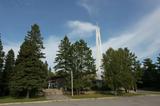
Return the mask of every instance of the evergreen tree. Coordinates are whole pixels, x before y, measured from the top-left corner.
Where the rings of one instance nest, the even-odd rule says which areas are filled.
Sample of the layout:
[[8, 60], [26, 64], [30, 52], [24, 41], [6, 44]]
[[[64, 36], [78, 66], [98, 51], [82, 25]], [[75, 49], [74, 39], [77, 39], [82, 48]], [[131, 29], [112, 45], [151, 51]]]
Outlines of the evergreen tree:
[[42, 71], [43, 69], [43, 74], [44, 74], [42, 78], [44, 79], [44, 83], [43, 88], [47, 88], [48, 86], [48, 74], [49, 70], [47, 61], [45, 61], [45, 64], [44, 62], [42, 69], [43, 67]]
[[1, 77], [3, 77], [3, 73], [4, 61], [4, 54], [5, 56], [3, 49], [2, 41], [1, 40], [1, 36], [0, 39], [0, 96], [4, 95], [3, 94], [4, 89], [3, 86], [3, 80], [2, 82], [3, 78]]
[[71, 53], [72, 55], [71, 43], [66, 35], [62, 41], [61, 39], [61, 42], [59, 46], [59, 50], [57, 54], [56, 53], [55, 64], [56, 64], [55, 67], [54, 67], [57, 74], [59, 76], [63, 77], [65, 80], [64, 84], [65, 88], [70, 88], [70, 75], [72, 68], [71, 69], [72, 60]]
[[156, 89], [154, 88], [160, 88], [159, 83], [160, 83], [159, 79], [160, 81], [159, 77], [159, 73], [158, 69], [159, 65], [158, 66], [159, 56], [157, 59], [157, 64], [154, 64], [150, 58], [148, 58], [144, 59], [143, 64], [143, 74], [142, 79], [143, 83], [143, 87], [148, 88]]
[[9, 94], [9, 84], [11, 80], [11, 77], [14, 72], [13, 71], [15, 64], [15, 59], [14, 52], [11, 48], [11, 50], [9, 50], [5, 60], [5, 64], [3, 74], [3, 80], [4, 86], [3, 84], [4, 88], [4, 92], [6, 96], [7, 95]]
[[14, 74], [12, 78], [11, 87], [12, 94], [16, 96], [25, 96], [28, 98], [32, 96], [34, 96], [39, 93], [39, 92], [46, 84], [47, 75], [46, 66], [41, 60], [43, 57], [44, 59], [44, 53], [41, 52], [42, 49], [44, 49], [43, 44], [42, 38], [40, 32], [39, 26], [36, 24], [35, 24], [31, 27], [31, 31], [29, 31], [27, 36], [26, 36], [24, 41], [20, 48], [20, 51], [15, 64], [15, 70]]
[[142, 76], [143, 86], [146, 87], [150, 87], [150, 88], [155, 86], [156, 82], [155, 83], [156, 79], [157, 71], [156, 70], [156, 66], [152, 61], [150, 58], [146, 58], [145, 60], [144, 58], [143, 65], [143, 78]]
[[160, 53], [159, 56], [157, 58], [157, 68], [159, 74], [160, 72]]
[[54, 77], [55, 76], [56, 76], [54, 72], [52, 72], [51, 66], [48, 71], [48, 79], [50, 79]]
[[157, 58], [157, 62], [156, 66], [157, 68], [157, 75], [156, 84], [158, 89], [160, 89], [160, 53], [159, 56]]
[[74, 88], [77, 92], [78, 95], [80, 91], [91, 87], [91, 82], [93, 78], [94, 80], [96, 73], [96, 71], [93, 56], [92, 58], [92, 53], [90, 49], [84, 41], [85, 40], [80, 40], [76, 42], [73, 44], [70, 43], [66, 35], [63, 40], [61, 42], [59, 46], [59, 50], [57, 56], [55, 60], [56, 65], [55, 66], [55, 70], [57, 71], [57, 75], [58, 75], [64, 78], [65, 80], [65, 88], [67, 88], [72, 89], [70, 88], [71, 84], [71, 71], [73, 72]]

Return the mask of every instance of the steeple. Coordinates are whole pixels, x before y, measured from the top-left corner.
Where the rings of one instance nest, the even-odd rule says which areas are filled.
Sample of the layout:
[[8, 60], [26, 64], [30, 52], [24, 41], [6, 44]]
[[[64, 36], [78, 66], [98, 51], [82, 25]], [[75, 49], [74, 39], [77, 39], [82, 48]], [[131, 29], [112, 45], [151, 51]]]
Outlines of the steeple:
[[102, 72], [101, 67], [102, 61], [101, 63], [102, 55], [101, 44], [101, 40], [100, 29], [97, 24], [96, 33], [96, 69], [98, 70], [97, 73], [97, 78], [100, 79], [101, 79], [101, 74], [102, 76], [101, 70]]

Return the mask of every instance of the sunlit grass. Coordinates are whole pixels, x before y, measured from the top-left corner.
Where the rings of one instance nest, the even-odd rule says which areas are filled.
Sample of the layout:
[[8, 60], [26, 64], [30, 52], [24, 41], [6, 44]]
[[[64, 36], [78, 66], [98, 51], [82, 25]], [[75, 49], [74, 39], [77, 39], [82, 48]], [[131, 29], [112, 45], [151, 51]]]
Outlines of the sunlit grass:
[[84, 94], [71, 96], [70, 95], [68, 96], [74, 99], [88, 98], [94, 98], [107, 97], [112, 97], [114, 95], [108, 94], [100, 94], [97, 93], [93, 94]]
[[110, 97], [120, 97], [123, 96], [121, 97], [125, 96], [123, 97], [127, 96], [125, 97], [134, 96], [138, 96], [143, 94], [135, 93], [125, 93], [116, 95], [109, 93], [94, 93], [90, 94], [83, 94], [71, 96], [72, 95], [66, 95], [73, 99], [77, 99], [90, 98], [97, 98]]
[[8, 96], [4, 96], [6, 97], [0, 97], [0, 103], [7, 103], [20, 102], [28, 102], [37, 101], [41, 101], [46, 100], [45, 97], [41, 97], [31, 98], [27, 99], [29, 98], [15, 98]]

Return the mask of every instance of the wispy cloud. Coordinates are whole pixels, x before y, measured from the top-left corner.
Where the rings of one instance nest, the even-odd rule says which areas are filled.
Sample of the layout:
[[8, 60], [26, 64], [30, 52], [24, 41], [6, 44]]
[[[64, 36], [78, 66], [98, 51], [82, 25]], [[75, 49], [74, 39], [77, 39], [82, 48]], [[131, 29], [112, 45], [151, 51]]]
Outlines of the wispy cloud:
[[85, 9], [89, 14], [90, 16], [94, 16], [98, 14], [100, 10], [100, 8], [101, 8], [103, 4], [105, 4], [107, 0], [81, 0], [78, 2], [78, 6], [79, 5]]
[[[138, 22], [136, 23], [134, 27], [133, 27], [127, 31], [129, 33], [125, 33], [120, 35], [116, 37], [112, 37], [107, 40], [107, 41], [103, 43], [102, 48], [103, 52], [107, 50], [110, 46], [111, 47], [116, 49], [122, 47], [127, 47], [137, 54], [137, 55], [140, 59], [142, 58], [149, 57], [158, 52], [160, 52], [160, 33], [160, 7], [153, 12], [146, 16]], [[93, 47], [93, 51], [95, 51], [95, 47]]]
[[[138, 22], [130, 29], [127, 30], [128, 33], [123, 33], [120, 35], [115, 36], [117, 37], [112, 37], [108, 38], [108, 40], [103, 42], [102, 47], [103, 52], [104, 52], [110, 47], [112, 47], [116, 49], [120, 47], [127, 47], [137, 54], [136, 55], [140, 58], [150, 57], [159, 52], [160, 53], [160, 8], [157, 9], [143, 18]], [[83, 38], [90, 37], [95, 34], [96, 25], [92, 24], [92, 23], [75, 20], [76, 21], [71, 21], [67, 22], [68, 27], [71, 29], [70, 35], [71, 33], [72, 37], [81, 37]], [[53, 63], [56, 56], [56, 55], [61, 38], [55, 36], [51, 36], [47, 38], [49, 39], [44, 40], [44, 46], [47, 48], [43, 51], [46, 53], [46, 59], [48, 62], [50, 66], [51, 66], [55, 65]], [[19, 48], [21, 44], [21, 42], [16, 43], [12, 42], [9, 42], [4, 44], [4, 48], [5, 52], [12, 48], [15, 52], [15, 54], [18, 54]], [[93, 53], [94, 56], [95, 54], [95, 47], [96, 46], [92, 47]]]
[[96, 27], [97, 26], [93, 24], [88, 22], [84, 22], [76, 20], [74, 21], [69, 21], [68, 20], [67, 25], [71, 30], [71, 32], [67, 35], [71, 35], [72, 38], [78, 37], [82, 38], [89, 37], [95, 34], [93, 34], [95, 31]]

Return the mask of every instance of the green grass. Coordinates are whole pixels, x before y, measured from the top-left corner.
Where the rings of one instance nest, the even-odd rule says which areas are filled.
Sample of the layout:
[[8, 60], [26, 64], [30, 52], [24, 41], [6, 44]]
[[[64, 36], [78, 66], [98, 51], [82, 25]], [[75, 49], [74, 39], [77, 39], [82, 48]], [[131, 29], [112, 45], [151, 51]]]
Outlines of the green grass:
[[0, 103], [7, 103], [20, 102], [28, 102], [37, 101], [41, 101], [46, 100], [45, 97], [40, 97], [32, 98], [26, 99], [28, 98], [15, 98], [8, 96], [4, 97], [0, 97]]
[[133, 93], [127, 93], [121, 94], [116, 96], [110, 93], [103, 94], [99, 93], [94, 93], [92, 94], [88, 94], [74, 95], [73, 97], [70, 95], [66, 95], [69, 97], [73, 99], [78, 99], [91, 98], [97, 98], [110, 97], [120, 97], [125, 96], [123, 97], [127, 96], [125, 97], [134, 96], [138, 96], [143, 94], [139, 94], [135, 93], [137, 94]]
[[152, 92], [149, 94], [160, 94], [160, 92]]
[[[78, 95], [74, 95], [73, 97], [70, 95], [65, 95], [73, 99], [79, 99], [92, 98], [96, 98], [111, 97], [125, 97], [134, 96], [145, 95], [146, 93], [144, 94], [142, 93], [126, 93], [120, 94], [117, 96], [114, 95], [108, 92], [109, 93], [101, 93], [97, 92], [99, 93], [95, 92], [97, 93], [84, 94]], [[26, 102], [39, 101], [43, 101], [47, 99], [44, 97], [28, 98], [30, 99], [24, 98], [15, 98], [8, 96], [4, 97], [0, 97], [0, 104], [3, 103], [7, 103], [22, 102]], [[160, 94], [160, 92], [150, 92], [148, 93], [146, 94]]]
[[74, 95], [75, 96], [68, 95], [69, 97], [73, 99], [77, 99], [90, 98], [97, 98], [108, 97], [112, 97], [114, 95], [108, 94], [103, 94], [95, 93], [93, 94], [88, 94]]
[[151, 94], [160, 95], [160, 92], [155, 91], [157, 92], [153, 91], [148, 91], [150, 92], [145, 92], [139, 93], [143, 95]]
[[120, 94], [117, 96], [125, 96], [123, 97], [127, 96], [125, 97], [134, 96], [139, 96], [144, 94], [136, 93], [123, 93], [125, 94]]

